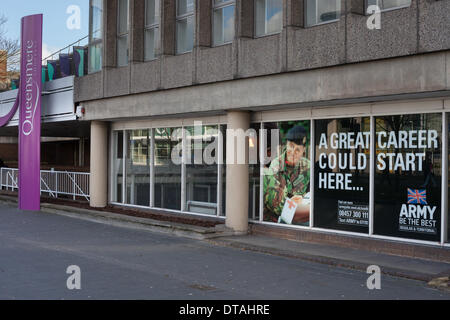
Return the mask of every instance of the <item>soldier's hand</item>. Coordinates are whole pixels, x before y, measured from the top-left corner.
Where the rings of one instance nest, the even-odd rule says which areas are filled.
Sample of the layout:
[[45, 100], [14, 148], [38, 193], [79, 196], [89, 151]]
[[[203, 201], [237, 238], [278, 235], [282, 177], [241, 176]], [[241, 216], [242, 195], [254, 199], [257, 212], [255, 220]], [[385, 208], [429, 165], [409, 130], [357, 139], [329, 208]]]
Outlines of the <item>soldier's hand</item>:
[[291, 200], [295, 202], [296, 203], [298, 204], [296, 205], [301, 205], [303, 200], [303, 197], [301, 195], [297, 195], [291, 198]]

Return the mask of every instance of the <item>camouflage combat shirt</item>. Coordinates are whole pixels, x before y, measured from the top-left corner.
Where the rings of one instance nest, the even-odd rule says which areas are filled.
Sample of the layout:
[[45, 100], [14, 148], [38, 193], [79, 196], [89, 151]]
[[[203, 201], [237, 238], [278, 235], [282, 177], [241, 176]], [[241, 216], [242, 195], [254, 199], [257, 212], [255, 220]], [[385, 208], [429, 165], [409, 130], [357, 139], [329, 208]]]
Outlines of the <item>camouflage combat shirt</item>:
[[278, 219], [282, 212], [286, 198], [292, 198], [293, 196], [300, 195], [302, 196], [309, 192], [310, 182], [310, 161], [306, 158], [302, 158], [295, 167], [291, 167], [285, 164], [286, 152], [285, 150], [281, 155], [272, 161], [269, 168], [264, 169], [264, 221], [278, 222]]

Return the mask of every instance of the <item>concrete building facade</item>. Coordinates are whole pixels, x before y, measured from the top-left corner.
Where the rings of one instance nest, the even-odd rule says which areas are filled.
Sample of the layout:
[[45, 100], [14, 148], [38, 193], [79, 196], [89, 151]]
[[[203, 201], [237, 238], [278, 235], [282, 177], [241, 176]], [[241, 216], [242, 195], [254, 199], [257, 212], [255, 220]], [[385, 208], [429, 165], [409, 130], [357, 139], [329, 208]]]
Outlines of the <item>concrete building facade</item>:
[[[224, 1], [200, 0], [109, 0], [91, 2], [99, 16], [96, 21], [101, 30], [94, 43], [102, 52], [91, 61], [101, 61], [101, 68], [83, 77], [75, 78], [74, 101], [86, 111], [80, 120], [91, 123], [91, 206], [102, 207], [110, 203], [224, 218], [227, 226], [239, 233], [247, 232], [249, 223], [287, 232], [292, 229], [448, 247], [448, 149], [450, 97], [450, 1], [401, 0], [390, 6], [378, 1], [380, 14], [366, 14], [371, 1], [355, 0], [318, 1], [312, 0], [246, 0]], [[230, 162], [228, 156], [240, 148], [226, 129], [241, 130], [246, 133], [244, 163]], [[214, 164], [179, 150], [199, 151], [204, 157], [212, 144]], [[181, 154], [181, 163], [174, 163], [173, 154]]]

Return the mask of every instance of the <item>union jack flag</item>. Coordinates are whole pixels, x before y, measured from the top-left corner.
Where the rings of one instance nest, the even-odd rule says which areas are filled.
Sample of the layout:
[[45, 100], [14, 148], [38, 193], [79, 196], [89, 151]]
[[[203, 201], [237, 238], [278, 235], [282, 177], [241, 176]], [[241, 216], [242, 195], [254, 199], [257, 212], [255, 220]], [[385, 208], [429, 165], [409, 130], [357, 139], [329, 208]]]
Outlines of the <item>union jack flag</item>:
[[407, 189], [408, 193], [408, 204], [427, 204], [426, 197], [426, 189], [413, 189], [409, 188]]

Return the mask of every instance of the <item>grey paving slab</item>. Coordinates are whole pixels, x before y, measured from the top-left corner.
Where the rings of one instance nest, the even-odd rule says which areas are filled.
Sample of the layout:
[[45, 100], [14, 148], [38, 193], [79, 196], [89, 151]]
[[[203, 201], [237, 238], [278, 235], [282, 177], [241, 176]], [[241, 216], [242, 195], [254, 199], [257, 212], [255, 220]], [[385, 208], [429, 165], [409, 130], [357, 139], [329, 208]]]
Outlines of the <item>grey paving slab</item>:
[[359, 268], [371, 265], [376, 265], [393, 271], [395, 270], [407, 276], [409, 274], [411, 278], [426, 279], [431, 279], [437, 276], [450, 275], [450, 263], [432, 261], [407, 257], [384, 254], [368, 251], [322, 244], [307, 243], [274, 238], [254, 235], [246, 236], [226, 237], [218, 239], [215, 242], [219, 244], [228, 245], [240, 248], [245, 248], [263, 252], [308, 259], [316, 259], [324, 262], [328, 259], [330, 264], [345, 264]]
[[[0, 205], [0, 299], [173, 299], [180, 300], [199, 299], [282, 300], [317, 299], [450, 299], [450, 292], [429, 287], [424, 282], [383, 275], [381, 290], [368, 290], [366, 284], [368, 275], [364, 272], [301, 260], [215, 245], [208, 242], [141, 230], [108, 225], [44, 212], [35, 213], [20, 211], [10, 206]], [[66, 283], [68, 276], [65, 271], [69, 265], [78, 265], [81, 270], [81, 290], [67, 290]]]

